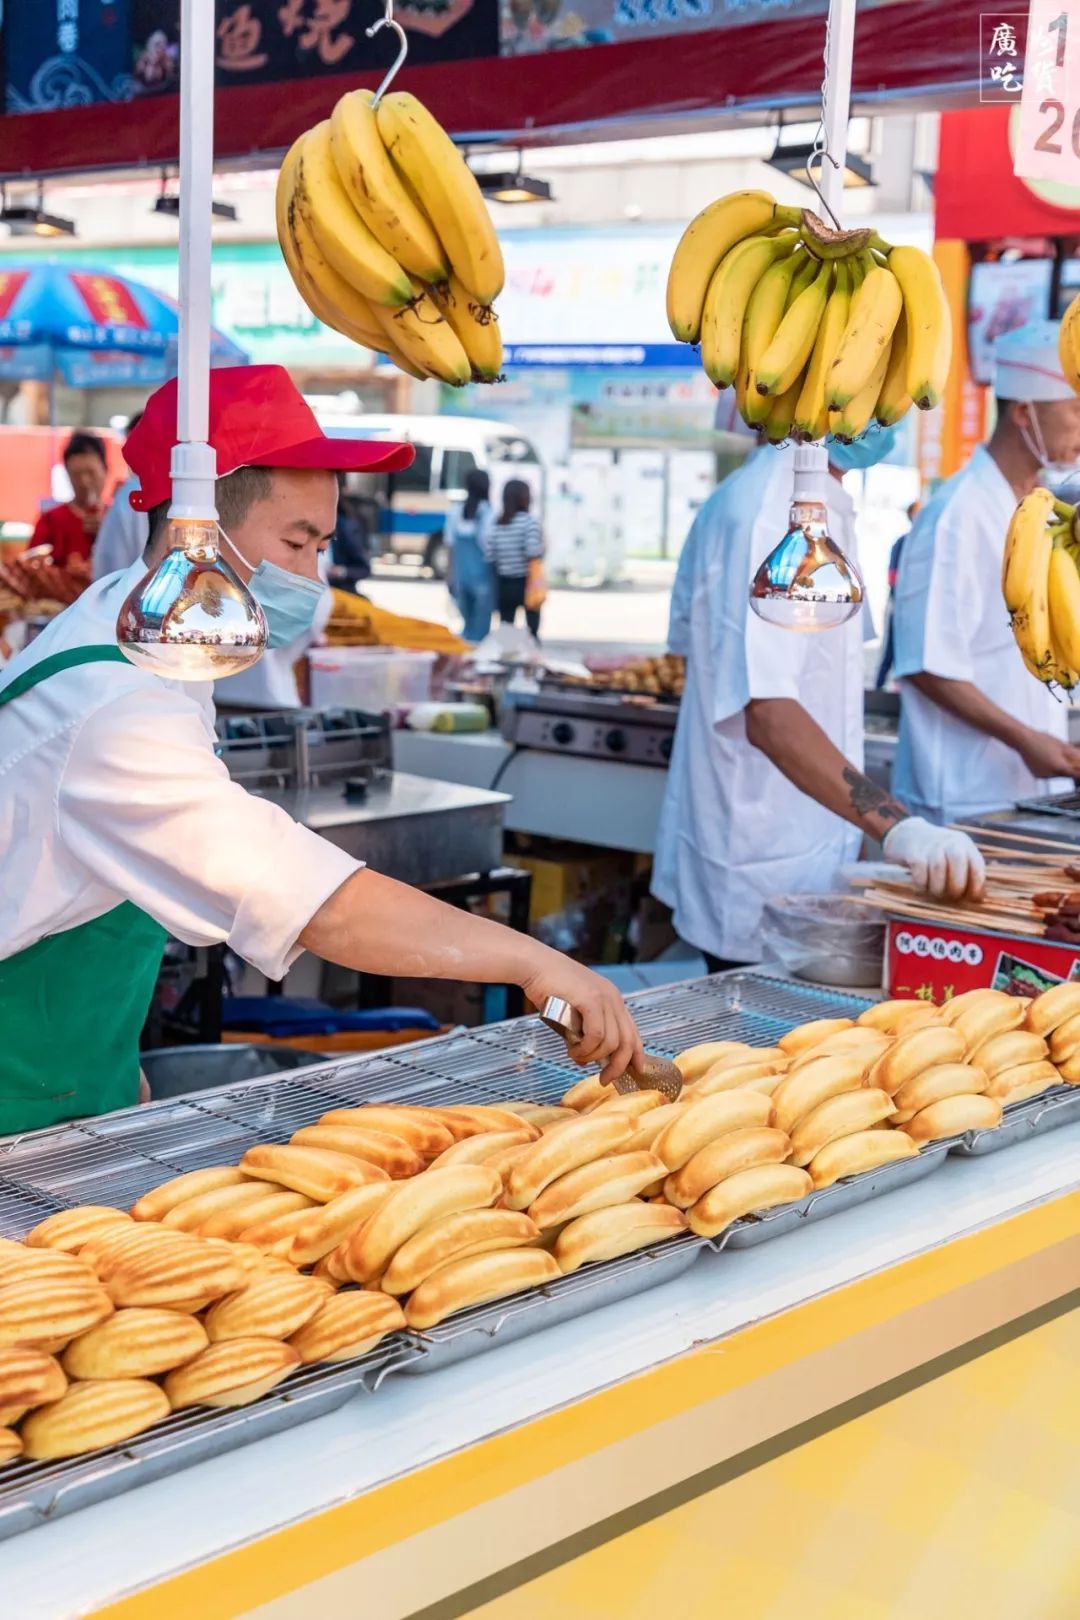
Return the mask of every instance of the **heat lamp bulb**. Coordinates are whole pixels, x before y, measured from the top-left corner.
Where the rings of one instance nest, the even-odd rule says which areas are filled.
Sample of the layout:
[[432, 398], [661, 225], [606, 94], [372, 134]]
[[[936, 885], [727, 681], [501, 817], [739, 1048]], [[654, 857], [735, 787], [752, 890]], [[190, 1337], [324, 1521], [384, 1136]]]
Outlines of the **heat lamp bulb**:
[[169, 519], [168, 552], [159, 564], [148, 572], [123, 603], [117, 621], [117, 640], [126, 657], [135, 665], [164, 678], [183, 681], [210, 681], [240, 672], [259, 660], [267, 644], [267, 624], [261, 607], [218, 551], [216, 523], [207, 520]]
[[818, 445], [797, 447], [795, 465], [795, 482], [788, 531], [757, 570], [750, 588], [750, 606], [767, 623], [802, 633], [813, 633], [834, 628], [852, 618], [863, 606], [864, 586], [857, 569], [828, 534], [824, 481], [827, 475], [827, 457]]

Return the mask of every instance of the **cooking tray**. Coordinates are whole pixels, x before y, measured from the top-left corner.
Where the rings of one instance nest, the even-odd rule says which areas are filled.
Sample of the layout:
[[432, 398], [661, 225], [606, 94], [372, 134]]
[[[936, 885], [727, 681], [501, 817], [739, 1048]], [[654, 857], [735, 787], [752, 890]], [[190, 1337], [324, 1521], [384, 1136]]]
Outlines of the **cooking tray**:
[[417, 1375], [436, 1371], [494, 1348], [520, 1339], [674, 1280], [689, 1270], [705, 1246], [705, 1240], [688, 1233], [620, 1259], [591, 1265], [538, 1289], [461, 1312], [426, 1333], [411, 1332], [406, 1335], [417, 1353], [410, 1361], [400, 1360], [391, 1370]]
[[107, 1447], [85, 1456], [56, 1462], [17, 1462], [7, 1465], [0, 1476], [0, 1540], [45, 1523], [246, 1444], [332, 1412], [360, 1393], [372, 1393], [396, 1363], [408, 1359], [411, 1347], [388, 1339], [374, 1351], [350, 1363], [298, 1372], [271, 1393], [249, 1407], [227, 1411], [182, 1411], [121, 1446]]
[[837, 1213], [854, 1208], [871, 1200], [921, 1180], [943, 1166], [948, 1153], [948, 1142], [928, 1144], [919, 1154], [839, 1181], [828, 1187], [812, 1192], [800, 1201], [736, 1221], [709, 1243], [714, 1250], [749, 1248]]
[[1005, 1109], [1002, 1124], [994, 1129], [972, 1130], [949, 1142], [949, 1152], [962, 1157], [982, 1156], [996, 1152], [1034, 1135], [1042, 1134], [1080, 1120], [1080, 1085], [1063, 1085]]

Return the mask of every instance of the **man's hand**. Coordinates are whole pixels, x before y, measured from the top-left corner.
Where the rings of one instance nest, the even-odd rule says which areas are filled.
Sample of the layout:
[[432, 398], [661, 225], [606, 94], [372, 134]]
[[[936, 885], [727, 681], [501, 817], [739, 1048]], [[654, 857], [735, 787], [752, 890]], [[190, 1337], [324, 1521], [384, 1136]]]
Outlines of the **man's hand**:
[[1080, 749], [1066, 741], [1036, 730], [1031, 730], [1017, 749], [1033, 776], [1043, 779], [1058, 776], [1080, 778]]
[[937, 826], [920, 817], [908, 816], [897, 824], [886, 836], [882, 846], [886, 860], [906, 867], [917, 884], [939, 900], [981, 899], [985, 886], [985, 864], [982, 856], [972, 839], [962, 832]]
[[571, 1050], [569, 1055], [581, 1066], [598, 1063], [603, 1065], [600, 1078], [610, 1085], [631, 1066], [644, 1063], [644, 1049], [635, 1024], [621, 995], [606, 979], [552, 949], [541, 946], [535, 967], [531, 967], [521, 981], [521, 988], [532, 1005], [539, 1010], [550, 995], [560, 997], [576, 1008], [583, 1018], [583, 1037]]
[[86, 534], [91, 537], [95, 537], [99, 530], [103, 516], [103, 510], [99, 507], [81, 509], [79, 514]]

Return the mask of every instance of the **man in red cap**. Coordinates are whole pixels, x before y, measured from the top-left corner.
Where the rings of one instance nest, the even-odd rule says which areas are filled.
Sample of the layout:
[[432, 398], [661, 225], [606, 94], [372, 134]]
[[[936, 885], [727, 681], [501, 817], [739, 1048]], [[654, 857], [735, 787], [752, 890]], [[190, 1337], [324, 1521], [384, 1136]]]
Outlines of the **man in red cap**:
[[[224, 942], [271, 979], [280, 979], [303, 949], [363, 973], [516, 983], [535, 1006], [557, 994], [581, 1009], [586, 1032], [574, 1055], [614, 1078], [642, 1054], [637, 1031], [621, 998], [606, 981], [537, 941], [446, 905], [372, 871], [232, 780], [216, 756], [210, 684], [169, 681], [135, 668], [117, 648], [115, 626], [120, 605], [165, 548], [177, 390], [171, 383], [152, 397], [124, 452], [141, 485], [131, 501], [150, 516], [146, 560], [97, 582], [3, 671], [0, 703], [0, 1136], [132, 1104], [139, 1094], [138, 1041], [168, 933], [195, 946]], [[272, 645], [290, 641], [313, 612], [322, 588], [317, 563], [335, 527], [338, 470], [405, 467], [413, 454], [406, 444], [326, 437], [283, 368], [262, 366], [212, 372], [209, 439], [218, 457], [217, 507], [236, 568], [265, 607]]]

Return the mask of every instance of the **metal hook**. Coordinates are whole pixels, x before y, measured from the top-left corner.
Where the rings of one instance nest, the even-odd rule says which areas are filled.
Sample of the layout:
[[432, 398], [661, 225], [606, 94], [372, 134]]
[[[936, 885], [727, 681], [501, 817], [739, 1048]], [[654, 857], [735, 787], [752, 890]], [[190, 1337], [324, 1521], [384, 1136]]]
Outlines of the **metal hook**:
[[393, 0], [385, 0], [384, 15], [365, 30], [367, 38], [371, 38], [384, 28], [389, 28], [398, 36], [399, 44], [398, 54], [385, 75], [373, 98], [372, 107], [377, 108], [381, 100], [390, 87], [406, 58], [408, 51], [408, 40], [404, 30], [394, 17]]
[[825, 213], [831, 221], [834, 228], [838, 230], [842, 229], [840, 222], [827, 200], [813, 172], [813, 165], [815, 158], [821, 159], [822, 166], [826, 160], [836, 169], [840, 166], [825, 146], [815, 143], [806, 164], [806, 172], [809, 183], [816, 194]]

